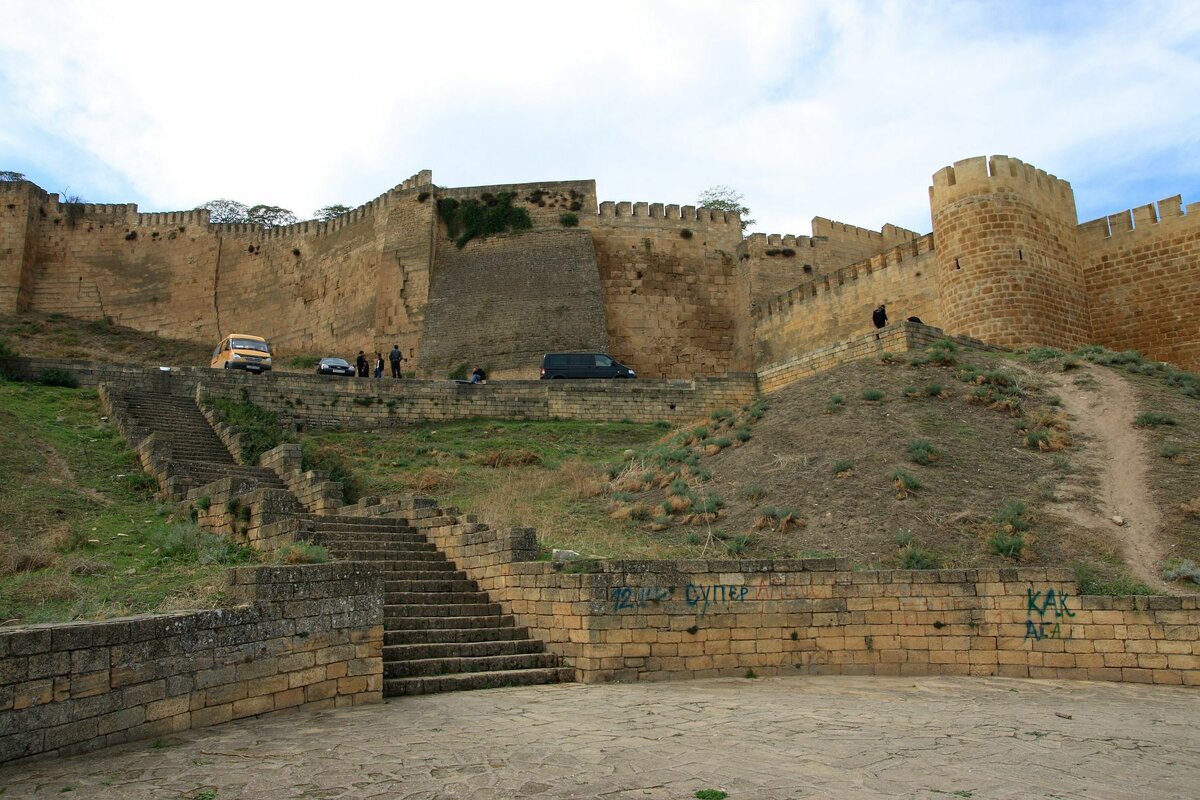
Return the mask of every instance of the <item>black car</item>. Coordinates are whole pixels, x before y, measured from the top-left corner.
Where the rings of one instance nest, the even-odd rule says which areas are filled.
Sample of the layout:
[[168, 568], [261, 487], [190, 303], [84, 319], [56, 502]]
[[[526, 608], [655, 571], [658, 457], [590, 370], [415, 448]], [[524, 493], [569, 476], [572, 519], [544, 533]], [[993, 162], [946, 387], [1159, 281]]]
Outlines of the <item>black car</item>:
[[316, 371], [317, 375], [328, 375], [354, 377], [356, 373], [354, 367], [348, 362], [341, 358], [322, 358], [317, 366]]
[[543, 356], [540, 379], [597, 378], [606, 378], [629, 379], [637, 377], [635, 371], [616, 361], [605, 353], [548, 353]]

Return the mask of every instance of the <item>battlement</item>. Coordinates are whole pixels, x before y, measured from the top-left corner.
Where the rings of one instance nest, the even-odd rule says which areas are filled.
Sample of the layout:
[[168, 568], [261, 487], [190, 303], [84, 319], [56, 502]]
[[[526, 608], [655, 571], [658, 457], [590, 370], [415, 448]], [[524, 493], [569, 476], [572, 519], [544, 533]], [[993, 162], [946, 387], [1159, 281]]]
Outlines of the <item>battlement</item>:
[[[194, 209], [187, 211], [141, 213], [136, 214], [136, 225], [144, 227], [166, 227], [198, 225], [208, 226], [211, 212], [207, 209]], [[137, 205], [133, 204], [131, 210], [136, 211]]]
[[794, 249], [811, 248], [817, 246], [817, 242], [813, 237], [805, 235], [752, 233], [744, 239], [739, 248], [739, 255], [760, 255], [765, 250], [771, 248], [789, 248]]
[[48, 213], [67, 214], [69, 209], [79, 209], [87, 218], [104, 217], [114, 218], [123, 217], [137, 213], [137, 204], [103, 204], [81, 203], [66, 203], [61, 201], [58, 194], [51, 193], [46, 196], [46, 201], [49, 205]]
[[599, 204], [598, 217], [604, 221], [613, 221], [623, 219], [644, 219], [666, 220], [703, 226], [725, 226], [736, 225], [740, 228], [740, 215], [735, 212], [685, 205], [622, 201], [604, 201]]
[[0, 193], [17, 193], [28, 192], [36, 197], [39, 201], [44, 202], [49, 199], [49, 195], [42, 189], [33, 182], [26, 180], [18, 181], [0, 181]]
[[838, 291], [844, 286], [886, 268], [898, 266], [923, 254], [935, 251], [933, 234], [928, 234], [825, 275], [820, 275], [770, 299], [754, 308], [752, 314], [756, 321], [761, 321], [777, 313], [788, 312], [796, 305], [825, 292]]
[[1174, 224], [1183, 225], [1200, 224], [1200, 201], [1183, 206], [1180, 194], [1145, 205], [1125, 210], [1079, 224], [1078, 229], [1081, 244], [1087, 246], [1119, 235], [1130, 234], [1156, 235], [1163, 224], [1170, 225]]
[[888, 241], [903, 240], [912, 240], [918, 238], [921, 234], [889, 223], [884, 225], [881, 230], [877, 231], [819, 217], [814, 217], [812, 221], [812, 237], [836, 238], [840, 240], [851, 239], [862, 239], [882, 244]]
[[953, 166], [944, 167], [932, 176], [932, 184], [929, 188], [931, 206], [936, 207], [968, 196], [1009, 191], [1043, 199], [1064, 210], [1067, 205], [1074, 215], [1074, 195], [1070, 183], [1018, 159], [1000, 155], [990, 157], [982, 156], [956, 161]]

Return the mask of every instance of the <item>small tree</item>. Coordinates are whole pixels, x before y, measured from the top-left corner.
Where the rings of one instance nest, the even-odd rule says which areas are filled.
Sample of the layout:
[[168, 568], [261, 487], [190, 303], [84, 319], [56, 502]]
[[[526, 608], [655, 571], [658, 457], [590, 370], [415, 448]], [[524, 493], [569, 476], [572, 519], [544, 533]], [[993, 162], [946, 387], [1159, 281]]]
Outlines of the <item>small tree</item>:
[[757, 221], [748, 217], [750, 209], [742, 204], [743, 195], [731, 187], [724, 185], [715, 185], [703, 191], [696, 202], [698, 207], [735, 212], [741, 216], [741, 228], [744, 232], [748, 227]]
[[296, 215], [290, 210], [275, 206], [259, 204], [248, 208], [249, 221], [264, 228], [278, 227], [293, 224], [298, 221]]
[[350, 207], [340, 204], [335, 204], [323, 207], [314, 212], [314, 217], [319, 221], [327, 222], [352, 210]]
[[210, 210], [210, 223], [220, 223], [254, 224], [264, 228], [269, 228], [291, 224], [297, 221], [296, 216], [289, 210], [279, 207], [261, 204], [250, 207], [237, 201], [225, 199], [215, 199], [196, 208]]
[[13, 171], [0, 170], [0, 182], [17, 182], [26, 180], [26, 176], [22, 173]]

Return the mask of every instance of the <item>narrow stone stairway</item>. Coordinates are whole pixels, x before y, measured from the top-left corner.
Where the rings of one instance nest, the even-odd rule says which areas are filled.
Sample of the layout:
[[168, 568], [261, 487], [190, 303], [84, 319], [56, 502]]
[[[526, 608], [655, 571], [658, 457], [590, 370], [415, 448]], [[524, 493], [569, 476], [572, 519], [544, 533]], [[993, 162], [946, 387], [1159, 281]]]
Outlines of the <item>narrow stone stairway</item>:
[[513, 617], [507, 614], [415, 528], [406, 520], [369, 517], [309, 516], [305, 524], [310, 540], [328, 548], [337, 558], [385, 562], [385, 598], [384, 695], [392, 696], [495, 687], [539, 684], [574, 680], [573, 670], [559, 666], [559, 657], [546, 652], [542, 641], [530, 638], [528, 629], [516, 627]]
[[151, 433], [166, 433], [171, 439], [170, 486], [162, 487], [180, 499], [186, 498], [188, 491], [226, 477], [234, 477], [252, 480], [261, 488], [285, 488], [284, 483], [272, 470], [254, 466], [238, 465], [191, 398], [164, 393], [122, 391], [109, 387], [110, 402], [124, 411], [133, 426], [130, 436], [135, 445]]

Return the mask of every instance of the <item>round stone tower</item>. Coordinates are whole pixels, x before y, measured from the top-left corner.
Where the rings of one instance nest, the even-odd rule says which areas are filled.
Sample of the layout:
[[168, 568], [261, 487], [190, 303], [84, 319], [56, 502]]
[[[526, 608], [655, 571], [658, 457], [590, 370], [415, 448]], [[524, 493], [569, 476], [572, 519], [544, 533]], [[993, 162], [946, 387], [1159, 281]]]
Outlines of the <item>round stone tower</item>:
[[1003, 156], [969, 158], [936, 172], [929, 190], [936, 256], [942, 327], [949, 333], [969, 335], [994, 344], [1016, 347], [1043, 345], [1073, 348], [1092, 339], [1077, 236], [1076, 208], [1070, 184], [1018, 160]]

